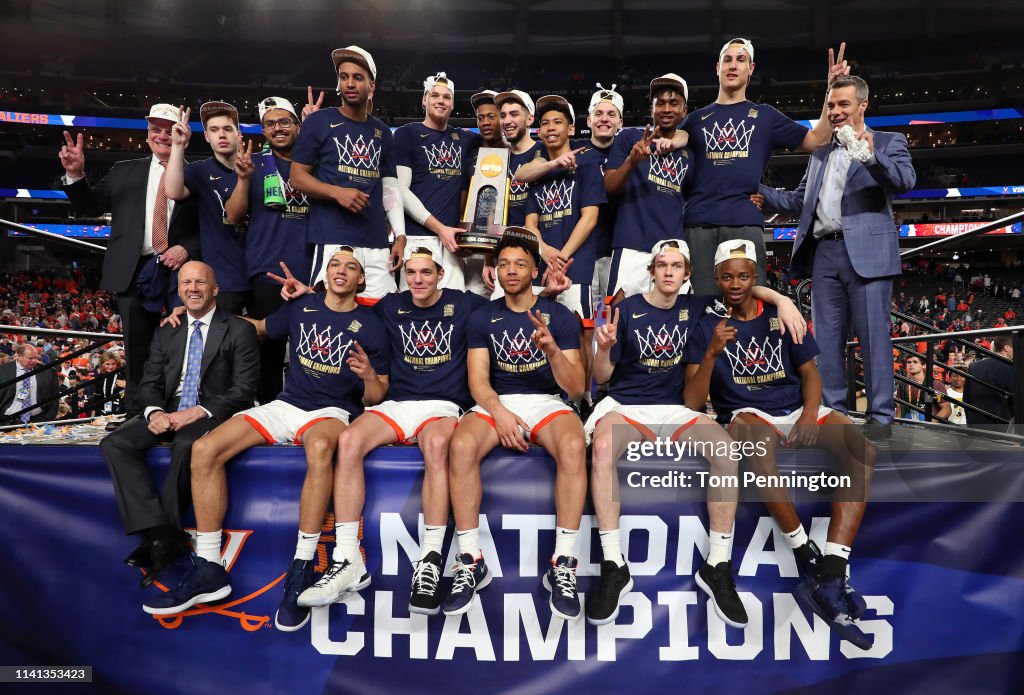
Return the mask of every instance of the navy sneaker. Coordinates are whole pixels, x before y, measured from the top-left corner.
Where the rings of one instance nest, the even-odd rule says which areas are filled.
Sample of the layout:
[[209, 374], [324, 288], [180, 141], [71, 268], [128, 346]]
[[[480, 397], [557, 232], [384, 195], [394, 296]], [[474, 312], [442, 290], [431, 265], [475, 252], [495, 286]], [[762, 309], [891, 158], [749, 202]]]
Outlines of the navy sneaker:
[[310, 609], [298, 606], [297, 601], [298, 597], [302, 592], [313, 584], [313, 561], [294, 559], [285, 579], [284, 595], [275, 617], [275, 627], [279, 630], [287, 632], [297, 631], [306, 625], [310, 618]]
[[862, 631], [851, 616], [847, 605], [845, 577], [822, 582], [806, 581], [799, 586], [797, 596], [802, 604], [824, 620], [835, 633], [862, 650], [870, 649], [873, 644], [873, 638]]
[[409, 612], [435, 616], [440, 610], [441, 598], [438, 585], [441, 575], [442, 557], [435, 551], [431, 551], [421, 560], [417, 561], [412, 580], [412, 589], [409, 604]]
[[222, 564], [206, 560], [192, 553], [190, 567], [180, 581], [172, 589], [144, 602], [143, 609], [146, 613], [154, 615], [164, 615], [180, 613], [200, 603], [207, 603], [220, 600], [230, 595], [231, 591], [228, 575]]
[[848, 581], [844, 582], [845, 592], [845, 599], [850, 617], [855, 620], [859, 620], [867, 609], [866, 602], [862, 595], [850, 586]]
[[580, 601], [577, 591], [577, 582], [576, 571], [578, 562], [576, 558], [569, 556], [559, 556], [552, 564], [551, 568], [545, 575], [543, 579], [543, 586], [551, 593], [549, 604], [553, 614], [565, 620], [574, 620], [580, 617], [581, 613]]
[[732, 573], [731, 562], [727, 561], [714, 566], [705, 561], [695, 575], [696, 584], [709, 596], [718, 617], [729, 626], [741, 628], [746, 626], [748, 619], [747, 613], [737, 592]]
[[482, 557], [475, 559], [468, 552], [457, 556], [457, 560], [453, 568], [454, 574], [453, 583], [448, 595], [443, 601], [443, 612], [447, 615], [459, 615], [465, 613], [470, 609], [476, 592], [481, 590], [489, 584], [492, 577]]
[[800, 576], [805, 580], [816, 580], [821, 565], [822, 555], [817, 545], [811, 539], [805, 544], [793, 549], [793, 553], [795, 558]]
[[619, 604], [622, 598], [632, 590], [633, 584], [628, 565], [624, 564], [620, 567], [615, 561], [602, 561], [601, 566], [600, 582], [596, 591], [587, 600], [587, 618], [589, 623], [593, 625], [601, 625], [613, 622], [619, 613]]

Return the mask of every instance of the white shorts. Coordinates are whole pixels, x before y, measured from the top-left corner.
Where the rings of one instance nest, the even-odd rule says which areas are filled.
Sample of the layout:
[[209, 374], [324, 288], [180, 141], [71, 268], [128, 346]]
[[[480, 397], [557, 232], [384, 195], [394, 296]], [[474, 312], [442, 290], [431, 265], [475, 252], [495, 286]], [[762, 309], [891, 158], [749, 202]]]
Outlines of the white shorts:
[[656, 438], [667, 438], [675, 440], [702, 415], [682, 405], [662, 405], [658, 404], [628, 405], [621, 404], [609, 395], [598, 402], [584, 426], [584, 430], [589, 444], [599, 421], [611, 413], [618, 413], [646, 439], [652, 441]]
[[[440, 256], [444, 275], [438, 286], [442, 289], [449, 288], [459, 290], [465, 290], [464, 259], [448, 251], [437, 236], [408, 236], [406, 244], [406, 251], [418, 247], [430, 248], [436, 257]], [[404, 273], [400, 273], [399, 282], [399, 291], [405, 291], [408, 287]]]
[[[648, 267], [651, 261], [651, 253], [625, 248], [614, 250], [610, 274], [615, 280], [614, 287], [610, 287], [606, 301], [609, 302], [622, 289], [624, 298], [649, 291], [652, 287], [653, 281]], [[680, 288], [679, 294], [691, 294], [692, 288], [688, 279]]]
[[[579, 317], [585, 328], [594, 328], [594, 317], [593, 304], [591, 298], [590, 286], [573, 283], [567, 290], [556, 296], [555, 301], [564, 306]], [[492, 300], [505, 296], [504, 289], [497, 285], [491, 296]], [[544, 288], [540, 286], [532, 286], [535, 295], [539, 295], [543, 292]]]
[[[576, 415], [557, 395], [539, 394], [510, 394], [498, 396], [502, 405], [525, 422], [528, 428], [522, 432], [531, 443], [536, 443], [536, 438], [541, 430], [554, 419], [563, 414]], [[494, 428], [495, 422], [492, 416], [480, 406], [476, 404], [471, 410], [469, 414], [482, 418]]]
[[390, 426], [396, 435], [398, 442], [408, 444], [414, 443], [419, 432], [429, 423], [446, 417], [459, 418], [463, 412], [458, 405], [449, 401], [441, 400], [429, 400], [399, 401], [389, 400], [375, 406], [367, 407], [364, 412], [373, 414], [379, 417]]
[[596, 259], [591, 287], [593, 300], [596, 305], [595, 309], [595, 315], [600, 312], [605, 304], [605, 299], [608, 294], [608, 286], [611, 264], [611, 256]]
[[[397, 288], [395, 282], [393, 273], [388, 270], [391, 251], [387, 248], [359, 248], [367, 262], [364, 268], [365, 288], [358, 296], [365, 299], [378, 300], [388, 293], [395, 292]], [[327, 244], [315, 246], [310, 283], [311, 288], [324, 279], [327, 266], [331, 256], [341, 244]]]
[[[778, 416], [770, 415], [756, 408], [749, 407], [739, 409], [733, 412], [733, 421], [735, 421], [736, 416], [742, 413], [746, 413], [754, 415], [768, 424], [783, 438], [787, 438], [790, 432], [803, 412], [803, 406], [797, 409], [788, 415]], [[833, 410], [824, 406], [819, 406], [816, 422], [820, 425], [823, 421]]]
[[329, 419], [337, 419], [348, 425], [350, 414], [340, 407], [329, 407], [306, 411], [282, 400], [276, 400], [239, 412], [234, 416], [242, 417], [263, 436], [268, 445], [280, 442], [293, 442], [298, 445], [302, 443], [301, 439], [304, 432], [310, 427], [318, 422]]

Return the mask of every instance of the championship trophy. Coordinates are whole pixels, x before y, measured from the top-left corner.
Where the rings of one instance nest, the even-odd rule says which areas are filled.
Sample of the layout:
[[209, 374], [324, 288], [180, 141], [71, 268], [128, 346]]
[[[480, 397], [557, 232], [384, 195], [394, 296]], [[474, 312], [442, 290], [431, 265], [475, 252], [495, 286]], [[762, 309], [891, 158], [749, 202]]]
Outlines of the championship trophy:
[[468, 230], [454, 235], [462, 253], [466, 255], [478, 254], [491, 256], [505, 228], [509, 190], [508, 165], [509, 150], [502, 148], [480, 148], [473, 177], [472, 177], [461, 225]]

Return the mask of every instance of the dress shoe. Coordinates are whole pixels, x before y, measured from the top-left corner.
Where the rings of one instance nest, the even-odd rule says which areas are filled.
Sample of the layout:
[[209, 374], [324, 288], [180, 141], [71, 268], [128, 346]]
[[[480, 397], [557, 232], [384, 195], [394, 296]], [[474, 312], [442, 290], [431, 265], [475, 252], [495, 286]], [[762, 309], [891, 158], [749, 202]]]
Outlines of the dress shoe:
[[174, 535], [155, 539], [151, 543], [151, 563], [146, 574], [139, 583], [144, 588], [149, 586], [170, 566], [180, 557], [190, 550], [188, 533], [177, 531]]
[[150, 541], [146, 540], [136, 548], [132, 552], [129, 556], [125, 558], [124, 562], [132, 567], [143, 568], [151, 566], [152, 562], [152, 547]]
[[885, 441], [892, 437], [892, 423], [882, 423], [873, 416], [867, 420], [864, 427], [865, 435], [870, 439], [874, 441]]
[[107, 423], [105, 427], [105, 431], [112, 432], [119, 428], [123, 424], [124, 420], [120, 421], [112, 421]]

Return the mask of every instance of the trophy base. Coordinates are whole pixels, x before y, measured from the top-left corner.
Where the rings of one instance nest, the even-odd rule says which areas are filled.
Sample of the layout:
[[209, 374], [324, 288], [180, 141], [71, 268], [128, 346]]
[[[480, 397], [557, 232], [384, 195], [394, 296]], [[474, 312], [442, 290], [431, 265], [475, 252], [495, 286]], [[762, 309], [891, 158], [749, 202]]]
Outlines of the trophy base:
[[496, 246], [502, 237], [486, 233], [470, 232], [455, 233], [455, 238], [462, 255], [476, 255], [493, 256]]

